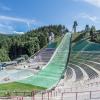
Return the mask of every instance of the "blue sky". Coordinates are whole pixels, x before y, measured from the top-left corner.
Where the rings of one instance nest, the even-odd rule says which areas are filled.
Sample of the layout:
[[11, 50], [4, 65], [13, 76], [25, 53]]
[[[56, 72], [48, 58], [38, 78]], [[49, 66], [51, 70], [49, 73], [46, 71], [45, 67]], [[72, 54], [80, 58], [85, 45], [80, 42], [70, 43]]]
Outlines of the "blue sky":
[[95, 25], [97, 29], [100, 29], [100, 0], [0, 0], [0, 32], [3, 33], [20, 33], [20, 34], [34, 28], [36, 28], [40, 26], [52, 24], [62, 24], [69, 28], [70, 30], [72, 29], [73, 21], [76, 20], [77, 20], [78, 24], [78, 30], [84, 29], [85, 25], [88, 24], [91, 26], [91, 25]]

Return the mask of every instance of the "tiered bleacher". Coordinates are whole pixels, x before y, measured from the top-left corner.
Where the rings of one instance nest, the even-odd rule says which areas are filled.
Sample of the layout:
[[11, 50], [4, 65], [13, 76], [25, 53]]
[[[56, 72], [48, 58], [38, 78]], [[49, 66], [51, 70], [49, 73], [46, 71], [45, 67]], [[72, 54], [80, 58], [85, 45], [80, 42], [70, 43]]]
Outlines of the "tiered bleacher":
[[70, 63], [69, 64], [69, 68], [73, 68], [75, 70], [76, 76], [76, 81], [78, 81], [82, 79], [83, 78], [83, 74], [81, 70], [81, 69], [74, 65], [76, 64], [72, 63], [74, 64]]
[[33, 58], [32, 56], [30, 60], [29, 60], [33, 66], [34, 69], [34, 65], [36, 67], [42, 67], [47, 64], [54, 52], [56, 48], [56, 44], [54, 43], [49, 44], [46, 48], [44, 48], [37, 53]]
[[66, 76], [66, 78], [67, 80], [72, 78], [73, 72], [71, 68], [69, 67], [67, 67]]

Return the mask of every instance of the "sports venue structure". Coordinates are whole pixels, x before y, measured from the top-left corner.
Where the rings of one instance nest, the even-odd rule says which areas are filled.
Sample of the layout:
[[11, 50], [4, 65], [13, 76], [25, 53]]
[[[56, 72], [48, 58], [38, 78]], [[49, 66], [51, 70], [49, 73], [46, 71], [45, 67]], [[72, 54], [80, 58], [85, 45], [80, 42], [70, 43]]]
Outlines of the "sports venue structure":
[[21, 64], [11, 67], [13, 66], [8, 66], [3, 70], [0, 71], [0, 95], [1, 99], [18, 100], [69, 100], [100, 100], [100, 95], [99, 97], [100, 91], [100, 44], [98, 43], [91, 42], [87, 39], [83, 38], [74, 44], [71, 42], [72, 34], [70, 33], [66, 33], [62, 39], [62, 40], [58, 46], [55, 46], [55, 44], [50, 45], [45, 48], [44, 48], [38, 52], [35, 56], [30, 58], [29, 60]]

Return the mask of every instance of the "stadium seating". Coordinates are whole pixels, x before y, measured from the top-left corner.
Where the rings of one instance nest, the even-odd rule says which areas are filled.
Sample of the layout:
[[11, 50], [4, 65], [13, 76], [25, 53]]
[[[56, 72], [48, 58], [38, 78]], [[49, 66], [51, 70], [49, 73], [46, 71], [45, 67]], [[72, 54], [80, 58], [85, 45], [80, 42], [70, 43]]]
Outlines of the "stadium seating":
[[[99, 64], [95, 62], [95, 63], [91, 61], [85, 61], [85, 63], [91, 66], [99, 71], [100, 71], [100, 64]], [[100, 60], [100, 59], [99, 58], [99, 60]]]
[[40, 52], [39, 52], [37, 56], [36, 55], [34, 59], [33, 60], [33, 64], [35, 62], [39, 63], [37, 62], [42, 62], [47, 63], [50, 59], [55, 50], [54, 48], [46, 48], [44, 49]]
[[71, 68], [69, 67], [67, 67], [66, 76], [66, 78], [67, 80], [72, 78], [73, 74], [73, 72]]
[[69, 67], [73, 68], [75, 70], [76, 76], [76, 81], [78, 81], [82, 79], [83, 79], [83, 74], [81, 70], [79, 70], [81, 69], [77, 67], [73, 64], [70, 64], [69, 62]]
[[75, 63], [77, 62], [73, 62], [78, 65], [85, 70], [91, 80], [92, 79], [98, 77], [98, 74], [93, 70], [87, 66], [82, 63], [77, 63], [79, 62]]

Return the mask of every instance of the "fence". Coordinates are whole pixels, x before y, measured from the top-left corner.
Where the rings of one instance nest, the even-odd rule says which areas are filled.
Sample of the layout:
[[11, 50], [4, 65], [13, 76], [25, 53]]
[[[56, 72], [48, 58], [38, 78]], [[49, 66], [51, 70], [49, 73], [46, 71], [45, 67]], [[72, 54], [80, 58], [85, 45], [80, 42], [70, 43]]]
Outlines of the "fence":
[[[83, 86], [80, 87], [79, 85], [78, 87], [66, 88], [62, 87], [65, 85], [58, 86], [57, 88], [51, 90], [45, 91], [41, 91], [25, 92], [16, 92], [18, 91], [12, 92], [6, 92], [0, 91], [0, 100], [100, 100], [100, 81], [97, 81], [97, 80], [93, 82], [86, 82], [85, 86], [81, 87]], [[87, 91], [87, 90], [91, 90], [92, 91]], [[97, 90], [98, 91], [93, 91], [93, 90]]]
[[100, 100], [100, 90], [96, 90], [98, 91], [90, 91], [76, 92], [63, 92], [62, 95], [61, 100], [68, 100], [66, 99], [71, 100], [93, 100], [91, 99], [96, 100]]
[[33, 96], [25, 96], [27, 97], [23, 96], [13, 96], [10, 98], [7, 97], [7, 100], [100, 100], [100, 90], [96, 90], [98, 91], [90, 91], [76, 92], [63, 92], [60, 94], [56, 91], [52, 92], [51, 90], [50, 92], [37, 94], [35, 96], [34, 91], [32, 95]]

